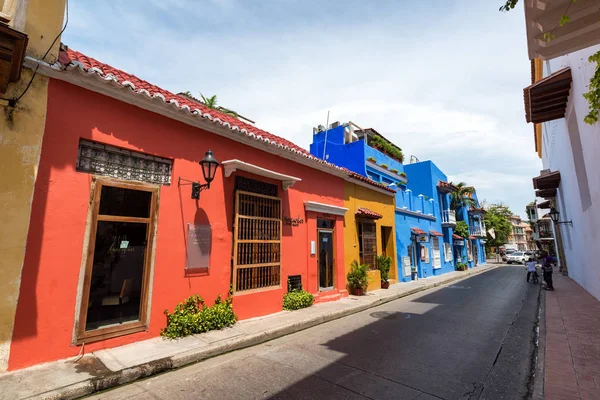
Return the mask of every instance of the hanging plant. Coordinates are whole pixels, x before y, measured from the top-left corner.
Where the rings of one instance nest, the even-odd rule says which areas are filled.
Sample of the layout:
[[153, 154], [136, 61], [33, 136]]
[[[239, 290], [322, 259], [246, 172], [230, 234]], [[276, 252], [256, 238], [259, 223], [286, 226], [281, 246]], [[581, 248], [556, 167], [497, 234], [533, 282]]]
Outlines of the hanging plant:
[[589, 111], [588, 115], [584, 117], [584, 122], [590, 125], [592, 125], [598, 122], [600, 106], [600, 51], [589, 57], [589, 63], [596, 62], [596, 67], [595, 72], [591, 79], [588, 87], [589, 91], [582, 96], [588, 101], [589, 105]]

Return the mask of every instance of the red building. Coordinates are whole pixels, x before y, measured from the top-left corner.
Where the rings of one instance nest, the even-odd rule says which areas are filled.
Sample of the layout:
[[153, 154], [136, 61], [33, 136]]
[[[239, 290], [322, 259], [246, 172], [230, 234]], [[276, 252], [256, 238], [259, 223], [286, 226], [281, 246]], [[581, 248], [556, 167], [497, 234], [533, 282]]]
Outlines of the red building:
[[[87, 352], [156, 337], [167, 322], [163, 310], [170, 309], [192, 294], [200, 294], [210, 303], [220, 294], [225, 296], [233, 284], [235, 313], [242, 319], [280, 311], [289, 279], [315, 295], [324, 290], [345, 295], [343, 244], [344, 180], [348, 178], [346, 171], [317, 159], [290, 142], [182, 96], [176, 95], [72, 50], [61, 53], [61, 65], [40, 65], [38, 72], [50, 77], [46, 126], [36, 186], [9, 364], [11, 370], [76, 355], [84, 342]], [[209, 148], [221, 163], [208, 189], [202, 190], [197, 200], [191, 197], [199, 188], [192, 182], [204, 183], [200, 162]]]

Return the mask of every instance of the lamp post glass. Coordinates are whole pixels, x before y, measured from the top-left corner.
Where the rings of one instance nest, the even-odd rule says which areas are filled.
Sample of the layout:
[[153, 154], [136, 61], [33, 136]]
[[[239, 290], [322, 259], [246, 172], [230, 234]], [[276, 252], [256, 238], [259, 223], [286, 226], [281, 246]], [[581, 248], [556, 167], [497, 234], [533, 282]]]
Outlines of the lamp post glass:
[[201, 161], [199, 163], [202, 169], [203, 176], [208, 185], [213, 180], [216, 172], [217, 167], [219, 166], [219, 162], [215, 158], [213, 154], [212, 150], [209, 149], [206, 153], [204, 159]]
[[554, 208], [552, 208], [549, 214], [551, 219], [554, 223], [557, 223], [559, 219], [559, 215], [560, 213]]

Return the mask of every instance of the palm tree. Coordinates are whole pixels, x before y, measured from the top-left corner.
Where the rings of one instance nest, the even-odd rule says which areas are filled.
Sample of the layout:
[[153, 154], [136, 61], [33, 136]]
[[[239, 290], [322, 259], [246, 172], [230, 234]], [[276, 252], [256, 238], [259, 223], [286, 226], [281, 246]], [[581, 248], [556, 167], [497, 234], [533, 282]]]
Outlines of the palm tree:
[[465, 182], [461, 182], [456, 184], [457, 190], [451, 193], [451, 208], [456, 211], [462, 207], [468, 206], [471, 207], [475, 207], [476, 203], [472, 196], [476, 189], [472, 186], [468, 186]]
[[214, 95], [210, 97], [207, 97], [200, 93], [202, 100], [201, 100], [204, 105], [211, 109], [215, 109], [221, 112], [232, 116], [238, 118], [240, 117], [238, 113], [234, 111], [217, 105], [217, 95]]

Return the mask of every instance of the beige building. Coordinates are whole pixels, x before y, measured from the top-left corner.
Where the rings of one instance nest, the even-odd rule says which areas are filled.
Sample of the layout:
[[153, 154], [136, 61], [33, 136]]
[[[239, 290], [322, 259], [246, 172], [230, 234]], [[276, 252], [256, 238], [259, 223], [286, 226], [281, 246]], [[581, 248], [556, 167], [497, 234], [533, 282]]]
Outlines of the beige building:
[[0, 39], [2, 50], [0, 61], [0, 186], [0, 220], [2, 224], [0, 231], [0, 314], [0, 372], [6, 370], [13, 330], [29, 225], [33, 193], [39, 162], [46, 115], [48, 78], [27, 68], [27, 58], [43, 59], [46, 63], [53, 64], [57, 59], [66, 0], [0, 0]]
[[505, 249], [511, 249], [518, 250], [522, 251], [531, 250], [528, 246], [527, 235], [526, 229], [531, 229], [529, 223], [522, 221], [521, 217], [516, 215], [510, 216], [510, 221], [512, 225], [512, 232], [508, 239], [508, 241], [505, 245]]

